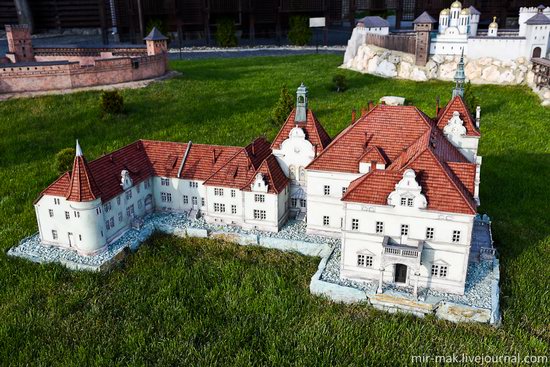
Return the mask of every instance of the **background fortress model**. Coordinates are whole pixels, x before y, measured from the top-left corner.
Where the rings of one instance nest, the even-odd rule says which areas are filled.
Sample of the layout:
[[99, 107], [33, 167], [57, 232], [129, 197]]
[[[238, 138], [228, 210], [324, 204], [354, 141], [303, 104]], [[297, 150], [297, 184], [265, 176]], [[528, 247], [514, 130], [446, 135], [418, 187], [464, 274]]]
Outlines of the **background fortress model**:
[[8, 52], [4, 57], [0, 57], [0, 93], [34, 92], [38, 91], [71, 89], [101, 85], [107, 85], [153, 78], [164, 75], [167, 70], [167, 38], [154, 28], [149, 35], [145, 38], [146, 46], [125, 47], [33, 47], [30, 34], [29, 27], [25, 25], [6, 25], [6, 32], [8, 43]]

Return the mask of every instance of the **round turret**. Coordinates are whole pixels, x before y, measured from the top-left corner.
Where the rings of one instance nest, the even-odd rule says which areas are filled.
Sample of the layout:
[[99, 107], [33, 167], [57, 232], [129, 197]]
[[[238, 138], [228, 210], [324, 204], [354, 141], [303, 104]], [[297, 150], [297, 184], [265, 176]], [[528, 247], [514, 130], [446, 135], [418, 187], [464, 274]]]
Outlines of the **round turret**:
[[450, 9], [446, 8], [442, 10], [441, 9], [440, 15], [449, 15], [450, 11]]
[[458, 9], [462, 8], [462, 5], [460, 1], [456, 1], [451, 4], [451, 8], [458, 8]]
[[498, 34], [498, 24], [496, 21], [496, 17], [493, 17], [493, 21], [494, 22], [490, 23], [488, 30], [488, 36], [491, 37], [496, 37]]
[[470, 13], [469, 9], [465, 8], [461, 10], [461, 15], [470, 15]]

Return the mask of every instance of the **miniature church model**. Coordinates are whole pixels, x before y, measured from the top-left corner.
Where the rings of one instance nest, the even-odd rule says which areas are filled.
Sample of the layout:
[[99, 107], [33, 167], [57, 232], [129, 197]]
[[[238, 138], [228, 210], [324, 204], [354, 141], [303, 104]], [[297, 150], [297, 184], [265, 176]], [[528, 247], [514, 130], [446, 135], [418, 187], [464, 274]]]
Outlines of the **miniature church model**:
[[245, 147], [140, 140], [88, 163], [78, 141], [72, 170], [63, 174], [40, 194], [35, 206], [41, 242], [45, 245], [69, 248], [85, 255], [93, 255], [101, 252], [145, 216], [153, 212], [186, 212], [190, 218], [203, 217], [207, 222], [264, 231], [278, 231], [289, 219], [306, 221], [308, 233], [342, 238], [341, 278], [357, 281], [372, 281], [390, 283], [428, 288], [460, 294], [464, 293], [466, 273], [472, 250], [471, 244], [479, 191], [481, 158], [476, 154], [479, 138], [479, 112], [475, 120], [463, 100], [463, 65], [460, 63], [452, 99], [432, 117], [413, 106], [371, 105], [332, 140], [308, 105], [308, 90], [302, 83], [297, 91], [295, 106], [272, 143], [260, 137]]

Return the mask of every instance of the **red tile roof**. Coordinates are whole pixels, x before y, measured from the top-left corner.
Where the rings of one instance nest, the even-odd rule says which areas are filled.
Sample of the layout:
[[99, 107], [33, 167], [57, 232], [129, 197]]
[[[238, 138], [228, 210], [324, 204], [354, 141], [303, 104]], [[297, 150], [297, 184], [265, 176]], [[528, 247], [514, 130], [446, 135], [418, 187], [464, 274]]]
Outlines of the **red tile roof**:
[[269, 155], [262, 163], [258, 169], [243, 189], [245, 191], [251, 191], [251, 185], [254, 181], [255, 177], [258, 173], [262, 173], [265, 181], [268, 187], [268, 193], [274, 193], [278, 194], [283, 191], [288, 184], [289, 184], [289, 180], [281, 168], [274, 155]]
[[[227, 163], [222, 166], [205, 181], [204, 185], [210, 186], [229, 187], [241, 189], [247, 187], [254, 178], [260, 167], [271, 154], [271, 149], [269, 143], [263, 138], [258, 138], [252, 143], [245, 147], [240, 149]], [[267, 171], [261, 173], [268, 173]]]
[[91, 201], [95, 200], [101, 196], [101, 192], [92, 175], [85, 158], [83, 156], [77, 155], [74, 160], [73, 164], [73, 168], [70, 179], [68, 188], [66, 192], [66, 196], [67, 200], [80, 202]]
[[464, 101], [460, 96], [454, 97], [440, 113], [438, 117], [437, 126], [442, 129], [447, 125], [448, 121], [452, 118], [455, 111], [459, 112], [461, 118], [464, 122], [464, 126], [466, 129], [466, 136], [480, 136], [480, 133], [476, 127], [474, 118], [467, 107]]
[[313, 161], [308, 165], [307, 169], [312, 170], [358, 173], [360, 160], [370, 147], [376, 146], [381, 152], [391, 162], [423, 134], [432, 127], [432, 121], [414, 106], [398, 106], [378, 105], [371, 110], [363, 117], [340, 133], [324, 151]]
[[384, 158], [389, 165], [386, 170], [376, 170], [358, 178], [352, 182], [343, 200], [346, 201], [386, 205], [388, 195], [395, 190], [395, 185], [402, 177], [404, 171], [409, 168], [414, 170], [428, 202], [428, 209], [438, 211], [471, 214], [476, 213], [476, 205], [473, 195], [476, 165], [468, 161], [447, 139], [427, 116], [413, 106], [391, 106], [379, 105], [341, 133], [306, 169], [313, 170], [359, 173], [359, 162], [365, 162]]
[[288, 138], [291, 130], [296, 126], [301, 127], [304, 131], [306, 135], [306, 139], [310, 141], [312, 145], [317, 146], [318, 152], [320, 152], [330, 144], [331, 139], [318, 120], [313, 112], [308, 109], [307, 114], [307, 118], [305, 122], [296, 123], [295, 118], [296, 110], [294, 109], [291, 113], [275, 138], [271, 146], [274, 149], [280, 149], [282, 142]]

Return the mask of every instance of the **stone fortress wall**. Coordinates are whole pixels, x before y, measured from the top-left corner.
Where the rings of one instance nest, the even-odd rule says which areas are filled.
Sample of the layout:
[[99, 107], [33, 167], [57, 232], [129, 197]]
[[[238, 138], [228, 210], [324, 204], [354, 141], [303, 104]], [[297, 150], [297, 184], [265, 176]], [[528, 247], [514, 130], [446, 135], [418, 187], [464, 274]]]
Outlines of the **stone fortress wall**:
[[24, 33], [24, 27], [6, 26], [7, 33], [13, 31], [15, 36], [13, 41], [9, 44], [9, 51], [4, 58], [0, 60], [0, 93], [11, 93], [32, 92], [52, 90], [61, 90], [122, 83], [159, 77], [165, 74], [167, 70], [167, 55], [166, 38], [158, 33], [155, 39], [145, 40], [152, 45], [144, 46], [113, 48], [109, 47], [90, 48], [86, 47], [50, 47], [32, 48], [28, 31]]
[[[384, 77], [406, 79], [417, 81], [437, 80], [452, 81], [460, 56], [446, 55], [431, 55], [425, 66], [415, 65], [415, 55], [383, 48], [367, 44], [360, 45], [355, 56], [346, 60], [341, 67], [352, 70]], [[533, 65], [531, 61], [523, 57], [508, 61], [503, 61], [489, 57], [484, 57], [473, 59], [465, 58], [465, 69], [467, 80], [474, 84], [488, 84], [511, 85], [525, 84], [532, 88], [535, 93], [541, 98], [543, 106], [550, 106], [550, 89], [546, 87], [537, 89], [535, 82], [535, 75], [533, 71]]]

